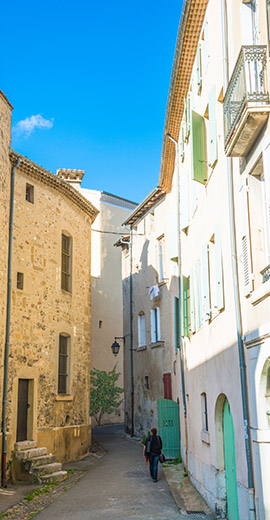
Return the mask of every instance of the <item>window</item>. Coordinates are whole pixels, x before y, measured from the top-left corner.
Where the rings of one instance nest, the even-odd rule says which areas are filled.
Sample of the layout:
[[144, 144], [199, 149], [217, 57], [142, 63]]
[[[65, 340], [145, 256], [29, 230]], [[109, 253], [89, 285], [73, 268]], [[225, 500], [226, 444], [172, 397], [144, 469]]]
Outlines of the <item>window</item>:
[[162, 237], [158, 239], [158, 282], [160, 283], [164, 281], [164, 250], [163, 252], [164, 246], [164, 237]]
[[206, 147], [205, 124], [204, 119], [201, 115], [194, 111], [192, 111], [192, 124], [191, 128], [192, 132], [192, 178], [196, 181], [200, 183], [205, 184], [207, 180], [207, 166]]
[[61, 285], [62, 289], [66, 291], [71, 292], [72, 272], [72, 239], [71, 237], [64, 234], [62, 234], [62, 268]]
[[17, 272], [17, 288], [21, 290], [23, 290], [24, 282], [24, 274], [20, 272]]
[[174, 298], [174, 325], [175, 335], [174, 333], [175, 339], [174, 341], [175, 345], [175, 352], [180, 347], [179, 320], [179, 298], [175, 297]]
[[145, 315], [142, 311], [138, 316], [138, 347], [144, 346], [146, 345], [145, 328]]
[[151, 342], [154, 343], [161, 341], [160, 322], [160, 309], [161, 308], [157, 307], [153, 309], [151, 309]]
[[144, 381], [144, 386], [146, 390], [149, 390], [149, 376], [145, 376]]
[[164, 375], [163, 373], [163, 377], [164, 395], [164, 399], [167, 399], [172, 400], [172, 388], [171, 373], [165, 373]]
[[26, 184], [26, 201], [31, 202], [29, 203], [34, 203], [34, 186], [27, 183]]
[[182, 281], [181, 285], [182, 291], [182, 311], [181, 315], [182, 319], [182, 332], [183, 336], [188, 337], [189, 337], [190, 333], [190, 308], [189, 301], [190, 297], [189, 293], [190, 287], [190, 281], [188, 277], [182, 276]]
[[208, 421], [207, 402], [207, 398], [206, 393], [202, 393], [201, 396], [201, 401], [202, 419], [202, 430], [206, 432], [208, 432]]
[[60, 334], [59, 339], [59, 354], [58, 377], [58, 394], [67, 394], [68, 392], [69, 375], [70, 347], [70, 336], [64, 334]]
[[197, 48], [196, 62], [197, 66], [197, 93], [199, 94], [201, 93], [202, 83], [201, 63], [201, 48], [200, 43]]

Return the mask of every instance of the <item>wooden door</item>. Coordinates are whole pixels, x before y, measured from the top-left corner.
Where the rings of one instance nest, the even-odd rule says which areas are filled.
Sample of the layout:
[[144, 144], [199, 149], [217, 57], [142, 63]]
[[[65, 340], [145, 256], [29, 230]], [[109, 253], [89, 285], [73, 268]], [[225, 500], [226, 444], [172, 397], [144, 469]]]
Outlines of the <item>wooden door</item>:
[[164, 393], [164, 399], [167, 399], [172, 400], [172, 386], [171, 377], [171, 373], [166, 373], [164, 374], [163, 375]]
[[17, 423], [17, 434], [16, 438], [17, 442], [27, 440], [27, 429], [28, 409], [29, 405], [28, 404], [28, 393], [29, 379], [19, 379], [18, 388], [18, 400]]

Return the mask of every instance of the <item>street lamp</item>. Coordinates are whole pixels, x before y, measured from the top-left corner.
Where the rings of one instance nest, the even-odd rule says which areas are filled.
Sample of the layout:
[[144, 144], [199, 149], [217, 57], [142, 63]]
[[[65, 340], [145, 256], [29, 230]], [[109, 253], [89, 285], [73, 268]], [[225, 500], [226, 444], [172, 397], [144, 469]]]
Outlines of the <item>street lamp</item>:
[[112, 352], [114, 355], [115, 356], [117, 356], [119, 352], [120, 346], [120, 345], [116, 340], [119, 339], [123, 340], [123, 342], [125, 347], [125, 337], [115, 337], [115, 341], [113, 343], [111, 346]]

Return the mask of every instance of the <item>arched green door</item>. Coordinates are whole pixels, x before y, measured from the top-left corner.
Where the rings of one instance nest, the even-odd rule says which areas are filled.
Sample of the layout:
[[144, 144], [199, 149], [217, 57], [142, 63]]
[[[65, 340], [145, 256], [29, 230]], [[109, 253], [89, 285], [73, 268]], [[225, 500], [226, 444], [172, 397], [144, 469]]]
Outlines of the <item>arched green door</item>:
[[228, 520], [239, 520], [238, 506], [237, 483], [236, 473], [235, 454], [234, 432], [233, 421], [230, 408], [227, 398], [224, 405], [223, 418], [223, 425], [224, 447], [225, 476], [226, 480], [227, 504], [227, 516]]

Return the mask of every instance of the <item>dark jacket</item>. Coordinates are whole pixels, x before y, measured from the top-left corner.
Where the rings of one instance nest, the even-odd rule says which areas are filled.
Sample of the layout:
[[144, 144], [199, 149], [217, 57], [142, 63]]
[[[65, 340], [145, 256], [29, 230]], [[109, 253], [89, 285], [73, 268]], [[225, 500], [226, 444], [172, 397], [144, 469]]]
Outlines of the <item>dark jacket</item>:
[[[160, 436], [158, 435], [148, 435], [148, 436], [145, 442], [146, 450], [146, 454], [159, 455], [161, 454], [162, 446], [162, 440]], [[148, 450], [149, 446], [148, 444], [150, 441], [150, 453]]]

